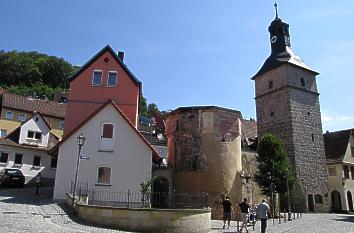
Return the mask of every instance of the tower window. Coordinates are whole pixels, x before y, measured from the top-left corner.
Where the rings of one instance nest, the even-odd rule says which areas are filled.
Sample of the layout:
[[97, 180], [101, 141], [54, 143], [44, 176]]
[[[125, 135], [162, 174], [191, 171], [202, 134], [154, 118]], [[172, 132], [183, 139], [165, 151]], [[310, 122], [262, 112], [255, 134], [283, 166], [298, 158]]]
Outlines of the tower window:
[[307, 115], [310, 116], [312, 114], [309, 112], [307, 112]]
[[300, 80], [302, 88], [303, 87], [305, 87], [305, 82], [304, 78], [301, 78]]
[[273, 87], [273, 81], [269, 81], [268, 83], [269, 89], [272, 89]]
[[315, 141], [313, 132], [311, 135], [312, 142], [314, 142]]
[[271, 112], [270, 115], [272, 118], [274, 116], [274, 112]]
[[176, 123], [175, 131], [178, 131], [179, 129], [179, 120], [177, 120]]

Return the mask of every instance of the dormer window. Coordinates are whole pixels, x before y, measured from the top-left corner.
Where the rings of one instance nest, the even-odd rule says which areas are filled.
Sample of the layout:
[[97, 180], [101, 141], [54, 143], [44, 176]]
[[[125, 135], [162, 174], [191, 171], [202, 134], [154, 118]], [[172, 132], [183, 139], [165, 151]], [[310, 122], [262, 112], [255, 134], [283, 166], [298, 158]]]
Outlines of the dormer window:
[[92, 86], [93, 85], [101, 85], [102, 81], [102, 71], [99, 71], [97, 70], [93, 72]]
[[59, 123], [59, 127], [60, 129], [64, 129], [64, 121], [60, 121]]
[[19, 113], [18, 118], [18, 120], [24, 122], [26, 119], [26, 114], [22, 113]]
[[115, 71], [110, 71], [108, 74], [107, 86], [116, 86], [117, 84], [117, 72]]
[[6, 114], [5, 118], [6, 117], [8, 119], [13, 119], [13, 112], [11, 111], [7, 111]]
[[28, 131], [27, 136], [28, 139], [40, 140], [41, 138], [41, 132]]

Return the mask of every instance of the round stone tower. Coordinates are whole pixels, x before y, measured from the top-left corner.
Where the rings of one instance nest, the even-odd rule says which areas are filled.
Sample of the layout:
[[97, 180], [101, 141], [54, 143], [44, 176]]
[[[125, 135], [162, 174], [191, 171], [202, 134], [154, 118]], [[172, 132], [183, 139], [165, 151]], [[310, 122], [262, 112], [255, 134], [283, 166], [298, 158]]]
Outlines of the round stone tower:
[[242, 169], [241, 156], [241, 121], [242, 117], [239, 111], [212, 106], [198, 106], [196, 107], [182, 107], [175, 110], [167, 115], [166, 124], [166, 131], [168, 142], [168, 166], [173, 169], [174, 184], [173, 185], [177, 193], [200, 193], [204, 192], [208, 193], [208, 206], [212, 208], [212, 219], [222, 219], [222, 209], [221, 202], [226, 195], [229, 195], [233, 204], [240, 202], [242, 197], [240, 177], [240, 173]]

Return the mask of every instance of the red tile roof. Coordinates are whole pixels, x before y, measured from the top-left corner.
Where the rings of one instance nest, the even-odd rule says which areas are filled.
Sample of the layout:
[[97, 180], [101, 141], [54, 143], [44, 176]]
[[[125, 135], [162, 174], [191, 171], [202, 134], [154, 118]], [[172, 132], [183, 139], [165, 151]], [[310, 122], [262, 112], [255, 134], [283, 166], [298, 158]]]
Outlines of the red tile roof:
[[50, 153], [55, 153], [55, 152], [60, 146], [62, 144], [68, 139], [77, 131], [82, 127], [105, 107], [109, 104], [110, 104], [114, 107], [117, 112], [127, 123], [142, 140], [150, 149], [152, 151], [153, 159], [156, 163], [162, 162], [162, 158], [158, 153], [152, 146], [144, 137], [134, 126], [125, 115], [115, 102], [111, 100], [108, 100], [99, 107], [82, 121], [72, 130], [54, 147], [52, 149]]
[[333, 132], [328, 132], [324, 134], [323, 135], [324, 139], [324, 143], [326, 158], [329, 159], [339, 160], [343, 160], [349, 141], [351, 135], [354, 136], [354, 129], [346, 129], [348, 130], [344, 130]]
[[253, 120], [250, 120], [242, 119], [241, 125], [242, 129], [242, 134], [247, 138], [251, 139], [255, 139], [257, 136], [257, 122]]
[[44, 100], [34, 99], [30, 97], [25, 97], [10, 93], [3, 93], [1, 98], [1, 102], [0, 105], [3, 107], [16, 110], [27, 112], [36, 112], [34, 111], [41, 113], [42, 115], [65, 119], [66, 109], [66, 105], [64, 104], [52, 101]]

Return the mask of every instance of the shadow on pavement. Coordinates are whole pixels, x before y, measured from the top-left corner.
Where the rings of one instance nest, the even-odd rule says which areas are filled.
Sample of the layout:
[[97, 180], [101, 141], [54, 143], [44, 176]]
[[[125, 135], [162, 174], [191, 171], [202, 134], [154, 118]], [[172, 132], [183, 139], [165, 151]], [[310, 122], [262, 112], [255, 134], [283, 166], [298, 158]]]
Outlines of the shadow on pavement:
[[52, 197], [53, 195], [53, 186], [47, 186], [45, 187], [41, 187], [39, 190], [39, 194], [37, 195], [35, 194], [36, 188], [34, 187], [17, 188], [13, 187], [1, 187], [0, 190], [0, 202], [9, 203], [19, 204], [38, 205], [45, 205], [53, 203]]
[[347, 222], [354, 223], [354, 216], [352, 215], [343, 215], [342, 218], [339, 218], [333, 219], [334, 221]]

